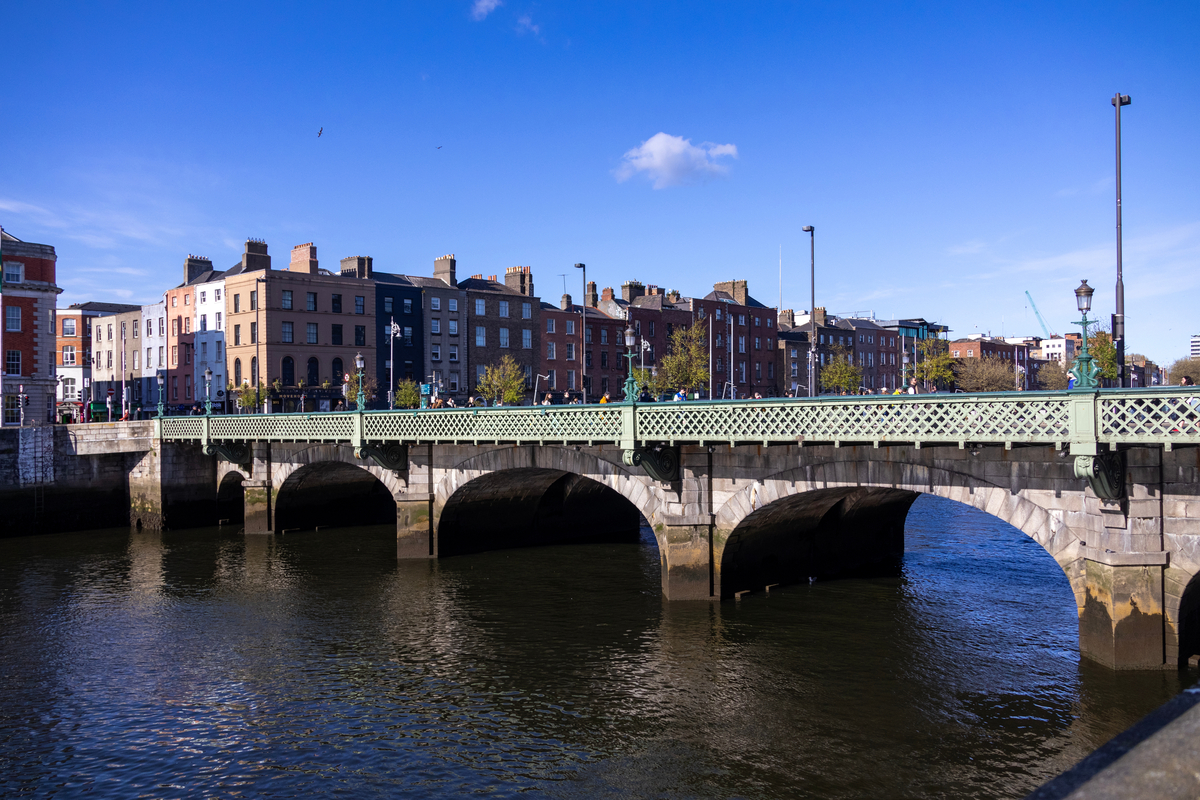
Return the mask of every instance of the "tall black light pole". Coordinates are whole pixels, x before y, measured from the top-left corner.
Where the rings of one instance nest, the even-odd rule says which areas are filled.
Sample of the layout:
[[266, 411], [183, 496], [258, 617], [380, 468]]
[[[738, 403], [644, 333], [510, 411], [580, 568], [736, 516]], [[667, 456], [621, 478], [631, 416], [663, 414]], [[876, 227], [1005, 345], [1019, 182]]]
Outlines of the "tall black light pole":
[[815, 308], [815, 231], [814, 226], [809, 225], [802, 228], [804, 232], [810, 232], [810, 338], [808, 384], [808, 397], [816, 397], [816, 375], [817, 363], [816, 344], [817, 340]]
[[1116, 354], [1118, 385], [1124, 388], [1128, 386], [1125, 356], [1125, 333], [1124, 296], [1122, 262], [1122, 180], [1121, 157], [1121, 107], [1131, 104], [1131, 97], [1118, 93], [1110, 100], [1115, 108], [1116, 180], [1116, 228], [1117, 272], [1115, 306], [1115, 312], [1112, 316], [1112, 335]]
[[583, 295], [581, 305], [582, 313], [581, 334], [581, 381], [580, 386], [582, 393], [582, 403], [587, 405], [586, 368], [586, 319], [587, 297], [586, 264], [582, 263], [577, 263], [573, 266], [582, 270], [583, 290]]

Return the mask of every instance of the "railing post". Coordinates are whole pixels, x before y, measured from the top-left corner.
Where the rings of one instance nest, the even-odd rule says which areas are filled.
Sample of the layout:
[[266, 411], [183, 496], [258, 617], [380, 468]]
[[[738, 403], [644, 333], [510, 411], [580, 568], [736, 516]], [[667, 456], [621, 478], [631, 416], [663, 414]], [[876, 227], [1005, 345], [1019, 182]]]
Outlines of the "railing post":
[[210, 430], [210, 417], [206, 415], [207, 416], [202, 417], [202, 433], [201, 442], [205, 452], [207, 452], [211, 441]]
[[364, 417], [363, 412], [359, 411], [353, 415], [353, 427], [351, 439], [351, 444], [355, 452], [358, 453], [365, 443], [364, 432]]
[[631, 453], [637, 446], [636, 407], [636, 403], [632, 403], [622, 404], [621, 409], [622, 419], [621, 448], [627, 453]]
[[1109, 501], [1122, 500], [1125, 495], [1124, 464], [1119, 453], [1111, 450], [1103, 454], [1099, 454], [1099, 391], [1082, 391], [1077, 393], [1071, 393], [1069, 403], [1070, 451], [1074, 459], [1074, 471], [1077, 478], [1086, 478], [1097, 497]]

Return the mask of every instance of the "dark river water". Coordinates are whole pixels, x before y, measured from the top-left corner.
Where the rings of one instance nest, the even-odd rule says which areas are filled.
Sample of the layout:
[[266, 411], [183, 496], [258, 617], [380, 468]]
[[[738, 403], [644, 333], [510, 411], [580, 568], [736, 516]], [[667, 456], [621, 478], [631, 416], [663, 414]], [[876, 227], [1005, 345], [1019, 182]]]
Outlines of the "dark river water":
[[923, 497], [909, 515], [903, 576], [815, 583], [749, 596], [738, 602], [670, 604], [661, 601], [657, 552], [650, 537], [641, 545], [581, 545], [496, 552], [431, 562], [396, 563], [394, 526], [244, 538], [225, 528], [159, 533], [105, 531], [0, 540], [0, 797], [414, 797], [470, 795], [581, 798], [1012, 798], [1024, 795], [1181, 690], [1185, 677], [1174, 670], [1119, 674], [1079, 660], [1074, 600], [1059, 567], [1036, 544], [1002, 522], [952, 502]]

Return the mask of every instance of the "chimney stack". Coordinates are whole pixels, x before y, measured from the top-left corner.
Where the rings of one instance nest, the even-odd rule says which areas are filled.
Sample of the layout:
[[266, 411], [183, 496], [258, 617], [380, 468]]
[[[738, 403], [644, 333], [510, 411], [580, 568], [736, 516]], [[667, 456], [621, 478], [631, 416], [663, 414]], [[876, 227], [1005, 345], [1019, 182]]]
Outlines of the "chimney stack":
[[572, 302], [572, 298], [570, 294], [563, 294], [561, 300], [560, 304], [560, 308], [565, 311], [570, 309]]
[[607, 302], [612, 302], [614, 299], [614, 290], [610, 287], [605, 287], [602, 291], [601, 295], [600, 300]]
[[262, 240], [248, 238], [245, 243], [245, 248], [241, 263], [242, 271], [267, 270], [271, 269], [271, 258], [268, 253], [268, 248], [266, 242]]
[[291, 250], [288, 271], [312, 274], [316, 274], [318, 270], [317, 249], [313, 242], [293, 246]]
[[517, 290], [523, 295], [529, 296], [533, 296], [534, 290], [531, 267], [527, 266], [517, 266], [507, 268], [504, 280], [506, 287]]
[[203, 274], [213, 269], [211, 260], [206, 257], [190, 255], [189, 253], [185, 261], [185, 278], [184, 283], [188, 284]]
[[354, 256], [341, 259], [340, 264], [340, 275], [344, 277], [348, 277], [360, 279], [371, 279], [373, 271], [373, 258], [368, 256]]
[[789, 329], [795, 327], [795, 317], [793, 309], [788, 309], [779, 311], [778, 329], [783, 330]]
[[636, 298], [644, 296], [646, 293], [644, 285], [635, 280], [630, 280], [622, 284], [622, 298], [627, 302], [632, 303]]
[[[599, 299], [597, 292], [597, 285], [595, 281], [591, 281], [587, 283], [587, 289], [584, 300], [584, 304], [589, 307], [594, 308], [598, 308]], [[611, 289], [609, 292], [610, 296], [609, 299], [611, 299]]]
[[813, 318], [817, 327], [824, 327], [826, 324], [826, 307], [815, 307], [813, 314]]
[[456, 270], [456, 259], [454, 254], [448, 254], [435, 259], [434, 266], [434, 278], [441, 279], [450, 286], [457, 287]]
[[714, 290], [731, 295], [739, 305], [748, 305], [748, 284], [746, 280], [734, 280], [732, 281], [725, 281], [714, 284]]

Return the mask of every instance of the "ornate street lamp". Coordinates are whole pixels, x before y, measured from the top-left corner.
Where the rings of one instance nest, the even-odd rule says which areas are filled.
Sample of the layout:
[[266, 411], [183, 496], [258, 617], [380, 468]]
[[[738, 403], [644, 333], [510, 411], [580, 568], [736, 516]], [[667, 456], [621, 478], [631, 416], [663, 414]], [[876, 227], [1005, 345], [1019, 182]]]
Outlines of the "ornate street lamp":
[[628, 362], [628, 376], [624, 384], [625, 402], [635, 402], [637, 395], [637, 384], [632, 373], [632, 364], [635, 354], [634, 348], [635, 344], [635, 332], [631, 322], [624, 331], [624, 340], [627, 350], [625, 357]]
[[165, 377], [161, 372], [157, 372], [156, 379], [158, 387], [158, 400], [157, 407], [158, 417], [161, 418], [165, 415], [164, 398], [163, 390], [164, 392]]
[[1083, 280], [1081, 284], [1075, 291], [1077, 299], [1077, 307], [1083, 316], [1082, 320], [1072, 324], [1082, 325], [1083, 331], [1081, 349], [1073, 370], [1076, 380], [1073, 388], [1080, 389], [1096, 389], [1099, 385], [1097, 378], [1100, 370], [1091, 357], [1088, 348], [1088, 326], [1093, 323], [1087, 319], [1087, 313], [1090, 309], [1094, 289], [1088, 285], [1087, 281]]
[[211, 416], [212, 406], [211, 389], [211, 385], [213, 374], [210, 367], [205, 369], [204, 377], [206, 388], [205, 411], [205, 416]]
[[358, 371], [357, 374], [358, 381], [356, 398], [357, 410], [360, 412], [365, 411], [365, 394], [363, 382], [363, 372], [365, 361], [360, 351], [355, 358], [355, 364]]

